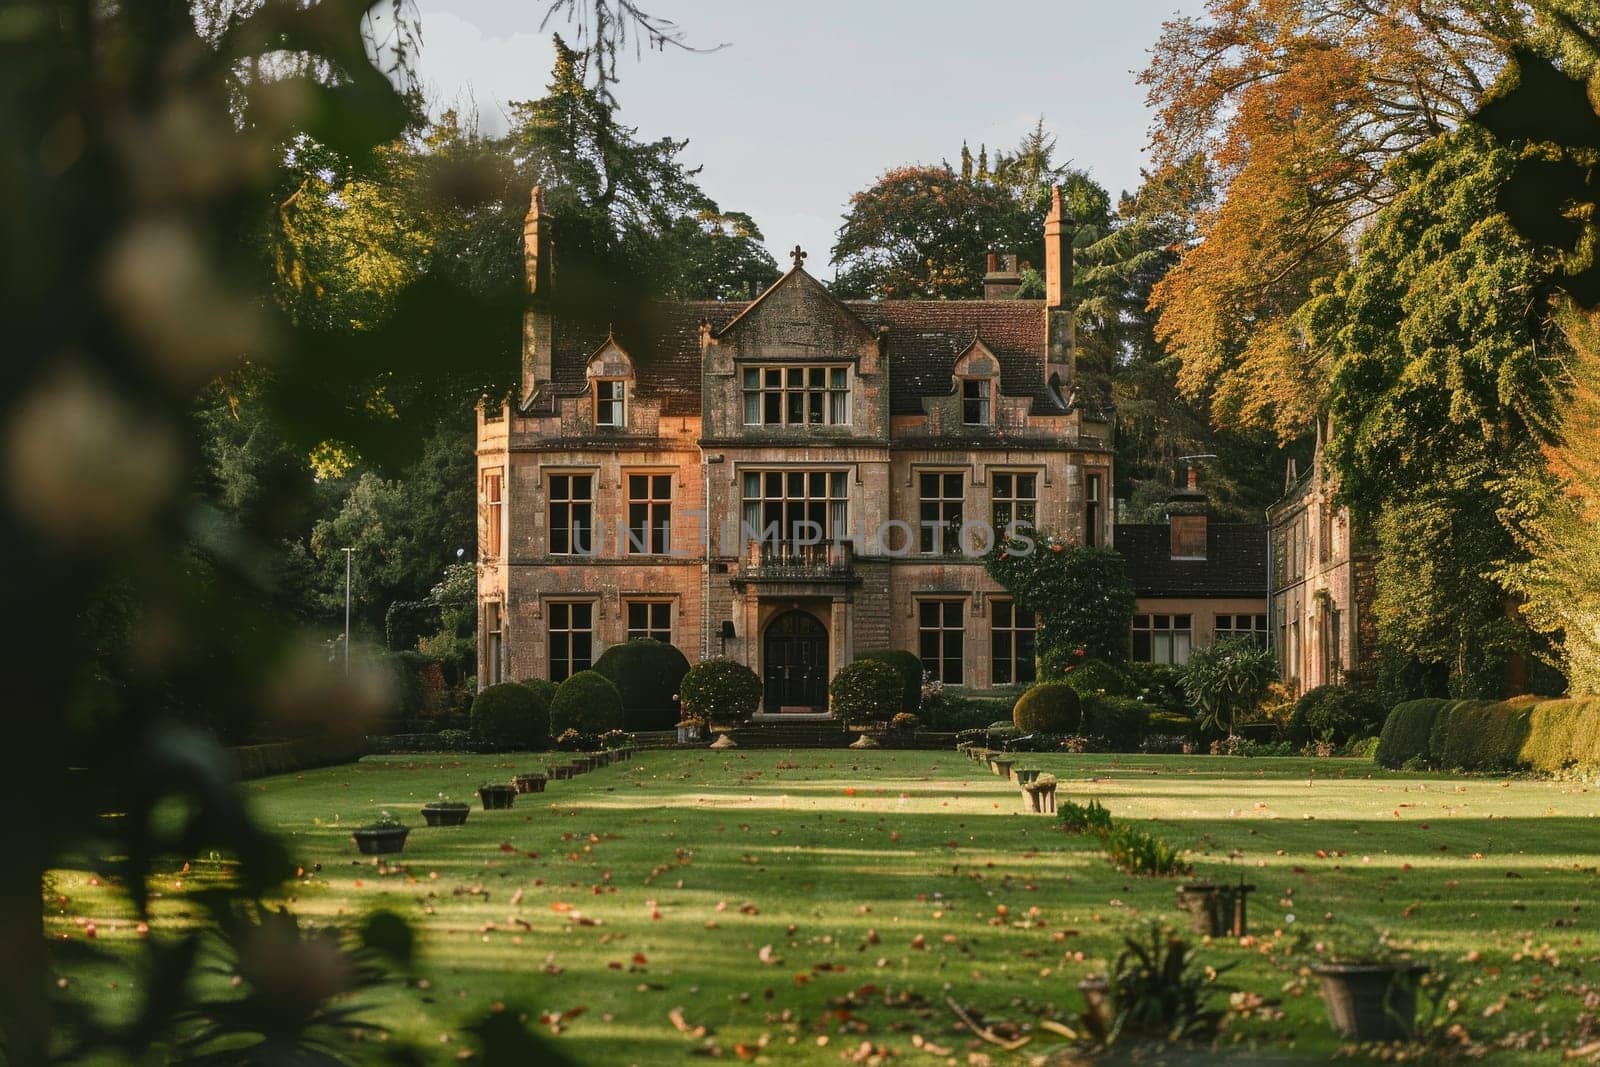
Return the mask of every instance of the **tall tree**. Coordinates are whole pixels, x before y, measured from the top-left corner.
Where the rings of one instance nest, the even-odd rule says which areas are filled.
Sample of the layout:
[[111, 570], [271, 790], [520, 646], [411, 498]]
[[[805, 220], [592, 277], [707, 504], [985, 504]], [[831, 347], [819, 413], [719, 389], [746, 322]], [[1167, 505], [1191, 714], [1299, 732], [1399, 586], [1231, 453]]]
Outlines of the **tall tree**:
[[1206, 15], [1168, 22], [1141, 79], [1158, 114], [1153, 136], [1157, 165], [1174, 165], [1200, 153], [1212, 171], [1219, 197], [1195, 210], [1199, 238], [1152, 294], [1160, 314], [1159, 335], [1181, 362], [1180, 385], [1191, 396], [1205, 398], [1218, 425], [1267, 427], [1286, 440], [1303, 434], [1323, 407], [1330, 368], [1302, 343], [1293, 320], [1318, 283], [1347, 266], [1347, 243], [1396, 192], [1385, 165], [1458, 124], [1474, 107], [1530, 21], [1525, 7], [1502, 0], [1432, 0], [1419, 4], [1374, 4], [1361, 0], [1209, 0]]
[[1509, 523], [1510, 475], [1537, 467], [1539, 443], [1552, 440], [1561, 348], [1546, 325], [1544, 299], [1552, 265], [1520, 239], [1503, 214], [1483, 212], [1511, 171], [1513, 159], [1478, 127], [1468, 126], [1427, 143], [1387, 171], [1396, 191], [1360, 244], [1357, 265], [1309, 303], [1300, 320], [1321, 358], [1336, 368], [1331, 401], [1333, 432], [1326, 456], [1338, 476], [1341, 495], [1364, 521], [1374, 522], [1381, 559], [1375, 608], [1382, 640], [1408, 657], [1449, 667], [1453, 689], [1464, 696], [1499, 693], [1509, 656], [1529, 649], [1528, 631], [1514, 620], [1507, 589], [1492, 576], [1500, 561], [1519, 558], [1517, 539]]

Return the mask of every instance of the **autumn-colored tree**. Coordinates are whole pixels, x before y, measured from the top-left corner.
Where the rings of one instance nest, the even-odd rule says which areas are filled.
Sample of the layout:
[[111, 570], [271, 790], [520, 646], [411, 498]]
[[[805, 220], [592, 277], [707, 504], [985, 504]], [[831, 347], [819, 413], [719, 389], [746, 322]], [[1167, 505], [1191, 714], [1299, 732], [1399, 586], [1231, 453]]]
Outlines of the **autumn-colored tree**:
[[1153, 292], [1160, 338], [1181, 361], [1179, 383], [1187, 394], [1205, 399], [1217, 424], [1268, 426], [1286, 440], [1304, 433], [1324, 404], [1329, 367], [1304, 343], [1291, 322], [1318, 282], [1345, 267], [1349, 240], [1395, 194], [1385, 164], [1457, 125], [1477, 104], [1511, 44], [1525, 36], [1526, 9], [1496, 0], [1441, 0], [1417, 4], [1375, 4], [1362, 0], [1209, 0], [1206, 15], [1169, 21], [1141, 78], [1158, 116], [1152, 135], [1157, 165], [1171, 165], [1200, 154], [1211, 170], [1220, 196], [1194, 213], [1199, 239]]

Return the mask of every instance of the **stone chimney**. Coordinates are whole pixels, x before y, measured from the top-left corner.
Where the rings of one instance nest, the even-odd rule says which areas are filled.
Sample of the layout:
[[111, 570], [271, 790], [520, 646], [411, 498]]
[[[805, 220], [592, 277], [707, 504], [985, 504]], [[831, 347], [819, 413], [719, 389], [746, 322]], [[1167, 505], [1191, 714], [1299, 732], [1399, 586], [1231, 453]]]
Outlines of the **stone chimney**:
[[1073, 219], [1064, 209], [1060, 185], [1052, 189], [1051, 206], [1044, 225], [1047, 351], [1046, 380], [1057, 379], [1060, 393], [1065, 396], [1070, 390], [1073, 378], [1074, 340], [1071, 303]]
[[1207, 496], [1199, 487], [1197, 469], [1192, 465], [1187, 468], [1186, 485], [1169, 494], [1167, 508], [1170, 527], [1170, 553], [1173, 560], [1206, 560], [1208, 552]]
[[1003, 254], [992, 251], [987, 254], [986, 273], [983, 280], [985, 300], [1013, 299], [1021, 285], [1021, 278], [1018, 266], [1017, 256], [1013, 254]]
[[536, 186], [531, 189], [530, 206], [524, 222], [524, 255], [527, 302], [525, 307], [522, 348], [522, 399], [529, 399], [552, 378], [553, 318], [551, 306], [551, 291], [554, 268], [553, 257], [552, 220], [546, 211], [541, 187]]

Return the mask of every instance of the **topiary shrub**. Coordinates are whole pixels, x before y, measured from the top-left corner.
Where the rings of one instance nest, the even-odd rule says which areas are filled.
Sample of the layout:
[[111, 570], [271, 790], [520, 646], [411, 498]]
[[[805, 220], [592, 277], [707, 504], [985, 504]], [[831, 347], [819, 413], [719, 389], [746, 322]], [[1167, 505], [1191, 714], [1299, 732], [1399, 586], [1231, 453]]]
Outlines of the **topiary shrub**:
[[1139, 662], [1130, 662], [1121, 666], [1129, 682], [1129, 695], [1141, 698], [1152, 709], [1181, 714], [1189, 718], [1191, 709], [1183, 687], [1183, 668], [1175, 665]]
[[875, 659], [858, 659], [840, 669], [830, 688], [830, 710], [837, 717], [850, 724], [861, 725], [889, 720], [899, 709], [904, 689], [904, 676], [897, 667], [886, 661]]
[[1578, 773], [1591, 774], [1600, 767], [1600, 698], [1547, 700], [1529, 708], [1528, 733], [1520, 752], [1520, 761], [1535, 770], [1550, 774]]
[[1086, 698], [1099, 693], [1115, 697], [1128, 697], [1133, 695], [1133, 686], [1130, 677], [1119, 667], [1098, 659], [1087, 659], [1065, 672], [1061, 679], [1071, 685], [1080, 696]]
[[608, 678], [618, 687], [622, 700], [625, 729], [632, 731], [672, 729], [679, 717], [676, 699], [682, 680], [689, 670], [689, 664], [683, 653], [672, 645], [650, 639], [634, 639], [608, 648], [595, 663], [592, 669]]
[[501, 683], [488, 686], [478, 692], [472, 703], [471, 716], [474, 734], [498, 750], [538, 750], [548, 747], [550, 732], [550, 710], [535, 692], [518, 683]]
[[1369, 736], [1379, 731], [1384, 721], [1383, 709], [1375, 694], [1369, 691], [1351, 689], [1341, 685], [1324, 685], [1309, 690], [1297, 700], [1288, 725], [1288, 739], [1296, 745], [1302, 745], [1315, 741], [1327, 741], [1341, 746], [1354, 738]]
[[623, 722], [622, 699], [617, 687], [606, 677], [591, 669], [575, 673], [560, 683], [550, 707], [550, 732], [557, 737], [570, 729], [585, 735], [596, 735], [620, 728]]
[[1521, 763], [1521, 749], [1528, 735], [1530, 706], [1539, 700], [1535, 697], [1520, 697], [1502, 702], [1470, 701], [1453, 704], [1439, 715], [1445, 727], [1441, 739], [1438, 721], [1430, 734], [1433, 760], [1442, 768], [1474, 771], [1495, 771], [1516, 769]]
[[1016, 727], [1024, 733], [1078, 734], [1083, 718], [1081, 701], [1077, 692], [1066, 682], [1044, 682], [1032, 687], [1019, 698], [1013, 710], [1013, 721]]
[[516, 683], [530, 689], [543, 703], [547, 710], [553, 702], [558, 688], [557, 684], [546, 679], [530, 678]]
[[1146, 731], [1150, 717], [1149, 709], [1142, 703], [1129, 697], [1105, 695], [1095, 695], [1082, 698], [1082, 722], [1080, 733], [1101, 742], [1108, 751], [1133, 752], [1138, 751]]
[[1409, 760], [1416, 759], [1431, 762], [1429, 739], [1436, 717], [1451, 701], [1438, 698], [1427, 698], [1398, 703], [1386, 718], [1375, 754], [1375, 761], [1383, 767], [1397, 769], [1406, 765]]
[[749, 667], [726, 659], [716, 658], [702, 661], [691, 667], [680, 683], [679, 691], [684, 715], [699, 718], [711, 724], [734, 725], [747, 721], [760, 706], [762, 691], [761, 681]]
[[902, 677], [902, 689], [899, 711], [915, 714], [919, 712], [921, 705], [923, 678], [923, 668], [921, 660], [916, 654], [905, 650], [892, 649], [863, 652], [856, 657], [857, 661], [872, 660], [884, 662], [895, 668]]

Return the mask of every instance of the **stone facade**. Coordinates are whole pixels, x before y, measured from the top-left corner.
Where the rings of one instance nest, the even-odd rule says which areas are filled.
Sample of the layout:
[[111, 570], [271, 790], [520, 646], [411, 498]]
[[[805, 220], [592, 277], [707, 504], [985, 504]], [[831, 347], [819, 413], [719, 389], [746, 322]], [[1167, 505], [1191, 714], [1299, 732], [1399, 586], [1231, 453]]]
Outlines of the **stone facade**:
[[595, 660], [605, 647], [644, 632], [669, 639], [692, 661], [725, 654], [763, 675], [769, 711], [821, 708], [832, 674], [863, 651], [892, 648], [918, 651], [930, 672], [962, 688], [985, 689], [1029, 680], [1032, 668], [1030, 623], [973, 557], [942, 552], [942, 523], [967, 523], [969, 547], [982, 548], [992, 521], [1030, 518], [1036, 527], [1101, 544], [1111, 541], [1112, 440], [1109, 417], [1075, 402], [1069, 285], [1070, 235], [1057, 197], [1047, 227], [1047, 299], [1010, 300], [1009, 277], [995, 280], [992, 300], [840, 302], [797, 262], [771, 289], [748, 303], [691, 302], [636, 309], [612, 322], [563, 308], [552, 252], [558, 221], [548, 218], [536, 189], [524, 233], [530, 304], [524, 331], [522, 392], [510, 405], [479, 413], [480, 682], [562, 676]]
[[1283, 681], [1300, 693], [1320, 685], [1338, 683], [1366, 663], [1377, 642], [1371, 608], [1374, 589], [1374, 559], [1352, 527], [1350, 511], [1336, 503], [1336, 486], [1325, 476], [1322, 457], [1322, 427], [1310, 471], [1297, 477], [1292, 467], [1286, 481], [1286, 494], [1267, 511], [1270, 530], [1271, 624]]

